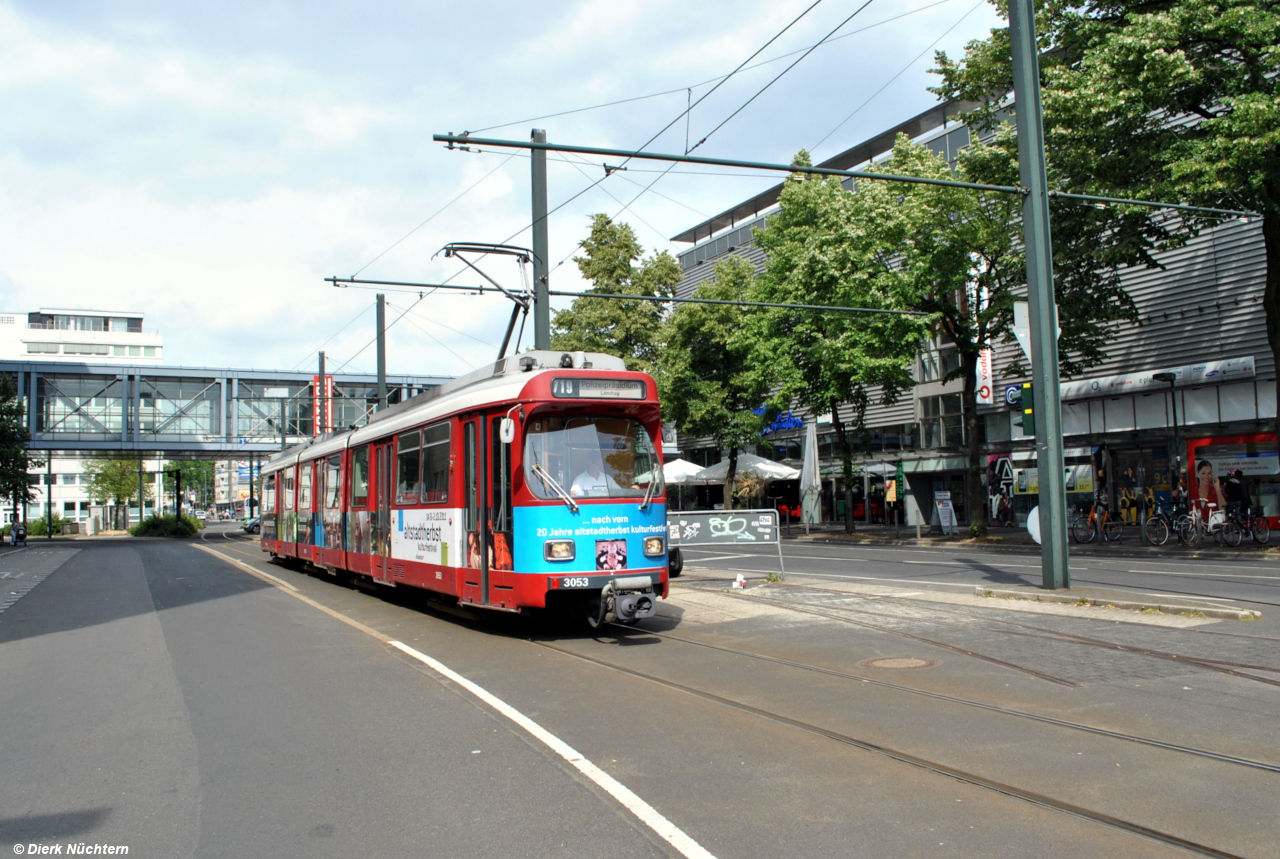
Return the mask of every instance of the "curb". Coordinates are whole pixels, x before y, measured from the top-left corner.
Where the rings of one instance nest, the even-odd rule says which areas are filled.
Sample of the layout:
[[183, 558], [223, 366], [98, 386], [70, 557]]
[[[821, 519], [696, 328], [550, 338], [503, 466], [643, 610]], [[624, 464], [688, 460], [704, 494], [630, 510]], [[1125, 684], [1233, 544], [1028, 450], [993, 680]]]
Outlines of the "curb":
[[1198, 606], [1119, 601], [1045, 593], [1046, 594], [1030, 594], [1024, 591], [988, 588], [981, 586], [975, 586], [973, 595], [981, 597], [1007, 598], [1072, 605], [1106, 606], [1129, 610], [1142, 610], [1156, 607], [1161, 613], [1179, 615], [1184, 613], [1213, 618], [1241, 620], [1258, 620], [1263, 616], [1259, 611]]

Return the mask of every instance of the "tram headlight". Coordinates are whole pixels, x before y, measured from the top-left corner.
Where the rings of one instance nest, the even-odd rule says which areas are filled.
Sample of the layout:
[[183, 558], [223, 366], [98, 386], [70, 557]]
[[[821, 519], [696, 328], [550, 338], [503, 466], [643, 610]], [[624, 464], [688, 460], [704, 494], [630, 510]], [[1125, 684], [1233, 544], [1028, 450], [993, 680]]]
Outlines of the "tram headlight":
[[575, 544], [573, 540], [549, 540], [544, 543], [544, 559], [548, 561], [569, 561], [574, 560], [576, 555], [575, 548]]
[[649, 536], [644, 539], [643, 548], [644, 555], [648, 557], [656, 557], [664, 554], [665, 548], [665, 542], [663, 536]]

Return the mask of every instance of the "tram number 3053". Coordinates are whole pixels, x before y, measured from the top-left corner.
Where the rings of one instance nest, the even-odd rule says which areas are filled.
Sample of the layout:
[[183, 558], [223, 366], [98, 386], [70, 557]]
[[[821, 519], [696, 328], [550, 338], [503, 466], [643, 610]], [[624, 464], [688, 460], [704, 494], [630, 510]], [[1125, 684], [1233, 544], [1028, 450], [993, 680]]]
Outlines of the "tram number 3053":
[[567, 577], [560, 580], [563, 588], [577, 588], [588, 587], [591, 581], [586, 577]]

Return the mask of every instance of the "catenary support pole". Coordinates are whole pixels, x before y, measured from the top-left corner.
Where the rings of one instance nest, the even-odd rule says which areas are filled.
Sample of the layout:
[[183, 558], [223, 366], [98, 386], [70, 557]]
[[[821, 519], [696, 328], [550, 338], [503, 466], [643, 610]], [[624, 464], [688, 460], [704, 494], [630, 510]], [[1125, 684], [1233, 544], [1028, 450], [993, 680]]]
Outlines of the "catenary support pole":
[[144, 477], [143, 458], [139, 455], [138, 464], [138, 480], [139, 502], [139, 524], [141, 524], [145, 518], [145, 488]]
[[52, 454], [47, 459], [46, 494], [46, 539], [51, 541], [53, 528], [52, 503], [52, 488], [53, 482], [52, 459]]
[[386, 361], [386, 349], [385, 294], [379, 292], [376, 297], [377, 301], [376, 308], [377, 343], [376, 347], [377, 375], [377, 401], [376, 410], [380, 411], [386, 408], [387, 402]]
[[1034, 7], [1033, 0], [1010, 0], [1009, 9], [1020, 176], [1022, 186], [1027, 189], [1023, 204], [1023, 227], [1030, 322], [1037, 461], [1039, 480], [1039, 511], [1042, 540], [1042, 587], [1049, 590], [1070, 587], [1057, 337], [1057, 315], [1054, 291], [1049, 209]]
[[[550, 350], [550, 318], [549, 293], [546, 150], [534, 149], [531, 153], [532, 248], [533, 252], [535, 349]], [[532, 142], [546, 143], [546, 132], [542, 129], [532, 129]]]

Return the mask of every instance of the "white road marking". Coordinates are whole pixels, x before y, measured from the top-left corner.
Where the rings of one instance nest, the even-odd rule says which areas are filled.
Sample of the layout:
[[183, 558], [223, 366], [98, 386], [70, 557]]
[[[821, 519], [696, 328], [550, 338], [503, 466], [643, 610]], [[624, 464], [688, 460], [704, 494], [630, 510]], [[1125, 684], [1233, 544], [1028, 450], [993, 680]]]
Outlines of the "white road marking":
[[1264, 576], [1260, 576], [1229, 573], [1214, 573], [1198, 572], [1190, 573], [1156, 570], [1131, 570], [1125, 571], [1129, 573], [1191, 577], [1215, 577], [1256, 579], [1275, 580], [1280, 579], [1279, 575]]
[[608, 793], [683, 855], [692, 859], [714, 859], [713, 855], [625, 786], [590, 762], [580, 753], [501, 699], [434, 659], [398, 641], [392, 640], [387, 643], [423, 663], [436, 672], [463, 687], [551, 749]]
[[255, 575], [287, 589], [289, 595], [401, 651], [425, 664], [436, 672], [466, 689], [550, 748], [608, 793], [688, 859], [717, 859], [713, 855], [624, 785], [596, 766], [579, 752], [499, 698], [436, 660], [416, 650], [305, 596], [290, 584], [205, 546], [193, 545]]
[[[886, 582], [894, 584], [922, 584], [938, 586], [949, 586], [972, 590], [974, 583], [959, 583], [935, 581], [922, 581], [880, 577], [791, 571], [786, 574], [790, 576], [832, 578], [879, 582]], [[760, 573], [760, 570], [737, 569], [731, 568], [720, 572]]]
[[713, 561], [733, 559], [738, 559], [752, 557], [757, 557], [753, 554], [727, 554], [725, 555], [718, 555], [706, 557], [697, 557], [696, 560], [700, 562], [707, 561]]
[[191, 544], [196, 548], [216, 556], [254, 576], [265, 580], [294, 592], [298, 590], [295, 586], [285, 581], [228, 556], [207, 546], [199, 544]]

